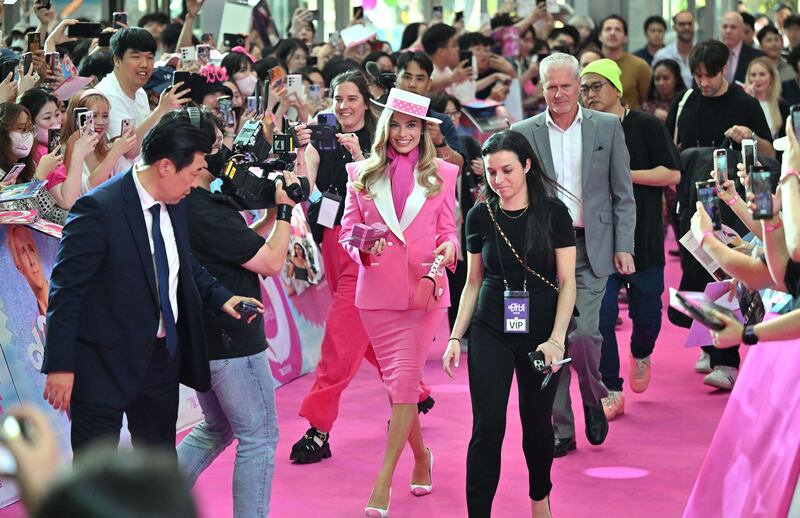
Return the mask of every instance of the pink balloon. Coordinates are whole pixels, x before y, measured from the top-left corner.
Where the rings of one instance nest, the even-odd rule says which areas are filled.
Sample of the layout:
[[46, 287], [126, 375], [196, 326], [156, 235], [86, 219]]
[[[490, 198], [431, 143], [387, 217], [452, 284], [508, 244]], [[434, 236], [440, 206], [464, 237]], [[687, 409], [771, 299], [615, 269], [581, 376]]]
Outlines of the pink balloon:
[[363, 9], [366, 11], [371, 10], [375, 8], [377, 3], [377, 0], [363, 0], [362, 5]]

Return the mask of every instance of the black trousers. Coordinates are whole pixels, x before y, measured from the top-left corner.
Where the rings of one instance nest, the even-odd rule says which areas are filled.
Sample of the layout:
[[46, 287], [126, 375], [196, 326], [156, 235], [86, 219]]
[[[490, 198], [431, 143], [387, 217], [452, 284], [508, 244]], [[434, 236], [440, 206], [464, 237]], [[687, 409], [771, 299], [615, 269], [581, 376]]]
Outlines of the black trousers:
[[528, 352], [533, 351], [543, 340], [537, 341], [535, 337], [510, 336], [475, 323], [471, 327], [468, 358], [469, 379], [473, 416], [473, 428], [467, 456], [467, 498], [469, 517], [474, 518], [489, 517], [500, 474], [502, 444], [505, 432], [507, 407], [513, 373], [516, 373], [519, 396], [519, 409], [523, 435], [523, 449], [529, 472], [529, 496], [535, 500], [543, 500], [552, 490], [550, 473], [553, 457], [554, 432], [551, 423], [552, 407], [560, 373], [553, 375], [544, 391], [540, 388], [544, 377], [533, 369], [528, 358]]
[[739, 369], [741, 359], [739, 353], [739, 346], [722, 349], [718, 349], [712, 346], [703, 346], [702, 349], [710, 355], [710, 364], [712, 368], [719, 366], [727, 366]]
[[88, 403], [75, 398], [71, 403], [71, 442], [74, 456], [79, 456], [82, 450], [96, 441], [119, 443], [123, 413], [127, 416], [133, 447], [145, 446], [163, 448], [175, 453], [177, 413], [178, 415], [180, 350], [173, 358], [167, 351], [162, 338], [150, 347], [150, 361], [139, 392], [127, 405], [121, 406], [106, 404]]

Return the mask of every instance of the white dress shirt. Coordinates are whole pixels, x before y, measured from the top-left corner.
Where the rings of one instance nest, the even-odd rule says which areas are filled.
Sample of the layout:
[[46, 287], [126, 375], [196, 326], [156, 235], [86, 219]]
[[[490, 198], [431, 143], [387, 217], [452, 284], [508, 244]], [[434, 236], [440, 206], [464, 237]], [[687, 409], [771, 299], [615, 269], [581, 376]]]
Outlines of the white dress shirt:
[[[153, 260], [154, 272], [156, 271], [155, 256], [152, 231], [153, 217], [149, 209], [156, 204], [160, 204], [160, 229], [164, 242], [169, 268], [169, 299], [176, 324], [178, 319], [178, 304], [177, 300], [178, 278], [180, 263], [172, 224], [165, 203], [156, 201], [144, 188], [139, 178], [139, 171], [134, 168], [133, 178], [140, 201], [144, 217], [151, 254]], [[162, 313], [160, 320], [157, 338], [165, 337], [165, 330]], [[156, 287], [158, 287], [158, 277], [156, 273]]]
[[729, 54], [728, 65], [727, 78], [730, 83], [733, 83], [740, 58], [743, 45], [743, 42], [740, 42], [737, 46], [732, 49], [729, 49]]
[[582, 112], [579, 107], [576, 117], [567, 130], [562, 130], [553, 120], [548, 109], [546, 113], [546, 122], [548, 129], [551, 152], [557, 182], [567, 191], [572, 194], [574, 198], [561, 193], [557, 195], [568, 208], [573, 221], [573, 227], [584, 228], [584, 217], [582, 205]]
[[687, 88], [691, 88], [692, 86], [693, 77], [688, 62], [688, 55], [685, 59], [678, 50], [677, 46], [677, 42], [674, 42], [658, 50], [654, 56], [652, 62], [653, 70], [657, 63], [665, 59], [673, 59], [680, 65], [681, 75]]

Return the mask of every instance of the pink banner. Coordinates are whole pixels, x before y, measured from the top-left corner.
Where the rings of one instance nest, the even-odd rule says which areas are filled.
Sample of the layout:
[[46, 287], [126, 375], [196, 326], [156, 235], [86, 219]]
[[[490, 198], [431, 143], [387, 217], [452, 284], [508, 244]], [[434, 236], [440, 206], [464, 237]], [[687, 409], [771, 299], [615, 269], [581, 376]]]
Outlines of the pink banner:
[[796, 341], [757, 344], [750, 350], [706, 456], [684, 513], [685, 518], [745, 517], [754, 518], [786, 517], [800, 474], [800, 389], [796, 366], [800, 365], [800, 343]]

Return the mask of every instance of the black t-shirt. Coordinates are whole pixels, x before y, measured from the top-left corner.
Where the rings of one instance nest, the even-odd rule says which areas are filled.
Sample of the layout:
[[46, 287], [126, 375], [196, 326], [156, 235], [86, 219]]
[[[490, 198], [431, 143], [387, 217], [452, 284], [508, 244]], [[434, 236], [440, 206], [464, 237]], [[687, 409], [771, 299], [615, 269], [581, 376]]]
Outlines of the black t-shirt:
[[[681, 150], [697, 147], [719, 147], [725, 138], [724, 133], [733, 125], [742, 125], [748, 127], [764, 140], [772, 141], [771, 133], [760, 103], [735, 84], [731, 84], [726, 93], [718, 97], [703, 97], [698, 89], [693, 90], [683, 108], [678, 125], [679, 129], [678, 142]], [[684, 94], [679, 93], [673, 102], [667, 120], [667, 127], [670, 137], [674, 135], [675, 123], [678, 106]]]
[[[530, 295], [530, 335], [519, 335], [521, 340], [530, 340], [530, 336], [546, 338], [551, 333], [557, 305], [558, 293], [520, 265], [501, 236], [500, 237], [484, 203], [473, 206], [466, 218], [467, 248], [469, 253], [481, 253], [484, 267], [483, 280], [473, 320], [503, 334], [503, 270], [510, 290], [521, 291], [527, 279], [527, 289]], [[568, 209], [561, 201], [551, 198], [551, 211], [550, 236], [553, 249], [575, 246], [575, 237]], [[527, 230], [526, 226], [530, 213], [526, 211], [507, 211], [508, 216], [493, 203], [493, 211], [498, 223], [518, 253], [522, 253]], [[550, 257], [550, 261], [531, 251], [527, 256], [527, 265], [552, 283], [557, 285], [555, 254]]]
[[[651, 169], [661, 165], [669, 169], [681, 169], [680, 157], [663, 123], [654, 116], [639, 110], [630, 110], [623, 120], [622, 124], [630, 157], [630, 170]], [[663, 187], [646, 186], [634, 184], [633, 188], [636, 205], [635, 247], [634, 254], [636, 270], [641, 271], [650, 266], [665, 265], [664, 250], [662, 208]]]
[[[227, 288], [236, 295], [247, 296], [261, 300], [260, 282], [257, 274], [240, 266], [253, 258], [264, 244], [264, 239], [249, 228], [239, 212], [229, 204], [201, 188], [195, 188], [188, 197], [189, 230], [192, 253], [201, 264]], [[205, 314], [204, 319], [209, 359], [214, 360], [248, 356], [265, 350], [267, 346], [264, 330], [263, 317], [259, 314], [249, 325], [243, 320], [237, 320], [223, 313], [216, 312]]]

